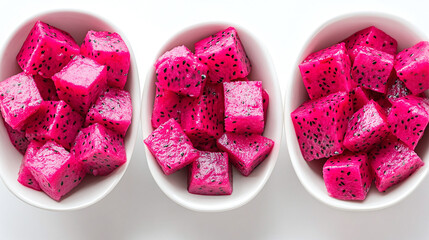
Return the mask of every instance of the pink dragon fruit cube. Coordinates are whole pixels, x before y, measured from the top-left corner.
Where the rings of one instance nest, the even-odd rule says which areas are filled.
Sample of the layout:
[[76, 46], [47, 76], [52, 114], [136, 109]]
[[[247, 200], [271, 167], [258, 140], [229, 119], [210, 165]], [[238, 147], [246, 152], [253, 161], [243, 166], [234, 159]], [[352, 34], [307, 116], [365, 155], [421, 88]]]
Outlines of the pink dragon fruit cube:
[[26, 139], [42, 141], [53, 140], [57, 142], [67, 149], [70, 149], [79, 130], [83, 124], [83, 120], [82, 116], [73, 110], [68, 104], [63, 101], [44, 101], [42, 106], [36, 114], [31, 119], [27, 126], [26, 133]]
[[103, 91], [107, 88], [106, 75], [106, 66], [100, 64], [91, 59], [80, 56], [77, 56], [71, 61], [59, 72], [52, 77], [53, 80], [57, 89], [58, 97], [69, 104], [74, 109], [83, 116], [85, 116], [92, 105]]
[[364, 200], [370, 188], [373, 178], [370, 169], [366, 153], [356, 153], [344, 152], [346, 153], [329, 158], [325, 163], [323, 167], [323, 177], [328, 194], [332, 197], [343, 200]]
[[406, 179], [423, 165], [425, 164], [416, 153], [395, 137], [390, 134], [381, 144], [368, 153], [371, 168], [375, 178], [375, 185], [379, 192], [385, 191], [392, 186], [398, 184]]
[[156, 73], [158, 81], [158, 85], [161, 89], [171, 91], [185, 96], [196, 97], [200, 96], [203, 90], [206, 81], [208, 69], [204, 64], [200, 62], [196, 56], [187, 48], [184, 46], [178, 46], [163, 54], [155, 63]]
[[225, 131], [239, 133], [253, 133], [262, 134], [264, 130], [264, 116], [262, 92], [262, 81], [235, 81], [233, 82], [225, 82], [223, 85], [224, 89], [225, 113]]
[[365, 47], [359, 46], [361, 47], [356, 47], [353, 51], [355, 58], [354, 62], [352, 66], [351, 74], [353, 79], [358, 85], [371, 90], [385, 94], [387, 91], [387, 83], [391, 74], [393, 68], [394, 60], [394, 56], [385, 52], [376, 50], [372, 48]]
[[195, 194], [206, 195], [230, 195], [232, 192], [232, 168], [228, 160], [228, 154], [221, 152], [203, 152], [201, 151], [198, 158], [189, 165], [188, 180], [188, 192]]
[[343, 141], [348, 122], [353, 112], [353, 107], [350, 99], [348, 93], [344, 92], [338, 92], [322, 98], [305, 102], [290, 114], [293, 122], [295, 131], [303, 158], [307, 161], [324, 158], [328, 158], [332, 156], [341, 154], [344, 150]]
[[350, 56], [352, 63], [355, 58], [354, 49], [361, 46], [369, 47], [374, 49], [388, 53], [388, 54], [395, 55], [397, 51], [397, 41], [389, 35], [381, 30], [373, 26], [369, 27], [361, 30], [353, 34], [341, 42], [344, 42]]
[[198, 153], [187, 136], [183, 131], [181, 127], [174, 119], [170, 119], [155, 130], [144, 140], [144, 142], [152, 154], [153, 154], [161, 168], [166, 175], [170, 175], [178, 170], [183, 168], [192, 162], [198, 157]]
[[115, 88], [107, 88], [107, 90], [100, 94], [94, 105], [92, 105], [86, 117], [85, 126], [88, 126], [89, 124], [98, 123], [109, 129], [113, 130], [120, 134], [124, 137], [131, 123], [132, 117], [132, 107], [131, 96], [129, 92]]
[[72, 151], [75, 155], [77, 161], [81, 163], [86, 173], [96, 176], [106, 176], [126, 162], [126, 153], [123, 139], [120, 134], [105, 128], [100, 124], [96, 123], [80, 130], [77, 136]]
[[224, 103], [222, 86], [218, 85], [206, 84], [203, 92], [201, 96], [195, 99], [187, 106], [181, 108], [181, 125], [183, 130], [190, 139], [194, 146], [208, 143], [209, 142], [213, 142], [223, 134], [224, 130]]
[[202, 63], [208, 66], [209, 71], [208, 74], [208, 81], [211, 83], [218, 83], [227, 82], [239, 78], [244, 78], [251, 72], [251, 64], [249, 60], [235, 28], [229, 27], [195, 43], [195, 53]]
[[28, 167], [28, 162], [34, 161], [32, 159], [42, 147], [44, 143], [36, 141], [31, 141], [29, 144], [21, 163], [20, 168], [18, 175], [18, 179], [17, 179], [22, 185], [36, 190], [41, 191], [41, 189], [38, 183], [33, 176], [33, 175]]
[[410, 95], [398, 99], [393, 103], [392, 108], [388, 116], [387, 120], [390, 125], [390, 131], [398, 138], [407, 145], [410, 149], [414, 150], [417, 145], [419, 141], [422, 137], [429, 122], [429, 106], [424, 99], [416, 96]]
[[351, 78], [350, 71], [351, 66], [349, 57], [344, 43], [340, 43], [335, 45], [311, 54], [306, 58], [304, 60], [299, 66], [304, 85], [311, 100], [312, 99], [317, 99], [321, 97], [326, 96], [339, 91], [343, 91], [348, 92], [354, 88], [354, 83]]
[[343, 143], [346, 148], [354, 152], [366, 152], [379, 143], [382, 139], [388, 135], [389, 131], [389, 126], [386, 118], [385, 113], [382, 109], [377, 103], [371, 100], [365, 106], [353, 114], [348, 123], [346, 132]]
[[75, 56], [79, 55], [80, 51], [80, 48], [70, 34], [43, 22], [37, 21], [23, 44], [16, 58], [19, 65], [27, 74], [34, 75], [39, 75], [45, 78], [49, 78], [59, 71]]
[[27, 162], [28, 167], [41, 188], [48, 196], [57, 201], [58, 201], [80, 183], [85, 175], [85, 172], [79, 162], [75, 159], [74, 155], [70, 153], [60, 145], [54, 141], [47, 141], [32, 159]]
[[33, 77], [22, 72], [1, 82], [0, 83], [0, 107], [1, 113], [5, 121], [12, 129], [21, 130], [24, 126], [30, 116], [37, 112], [40, 107], [43, 100], [38, 90]]
[[415, 95], [422, 93], [427, 89], [429, 89], [429, 41], [422, 41], [411, 47], [400, 52], [396, 55], [394, 67], [400, 80], [403, 81], [407, 88]]
[[119, 34], [114, 32], [113, 33], [104, 31], [100, 31], [100, 32], [89, 30], [81, 46], [81, 54], [96, 61], [100, 64], [106, 66], [107, 74], [106, 74], [108, 86], [123, 89], [126, 83], [130, 66], [130, 53], [125, 43]]
[[222, 151], [227, 152], [230, 160], [232, 163], [239, 171], [242, 175], [247, 176], [268, 156], [274, 146], [274, 142], [270, 139], [260, 135], [256, 134], [241, 134], [226, 132], [217, 141], [218, 148]]

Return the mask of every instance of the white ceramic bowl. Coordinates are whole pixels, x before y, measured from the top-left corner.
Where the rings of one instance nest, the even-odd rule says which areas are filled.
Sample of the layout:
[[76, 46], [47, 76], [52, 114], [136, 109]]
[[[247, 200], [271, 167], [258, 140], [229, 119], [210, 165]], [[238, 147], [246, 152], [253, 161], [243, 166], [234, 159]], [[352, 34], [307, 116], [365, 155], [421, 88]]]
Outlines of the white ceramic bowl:
[[[151, 153], [145, 145], [146, 156], [149, 168], [155, 180], [160, 188], [167, 196], [180, 205], [196, 211], [211, 212], [224, 211], [236, 208], [245, 204], [255, 197], [265, 184], [269, 177], [275, 165], [278, 156], [282, 132], [282, 111], [281, 94], [275, 71], [269, 54], [253, 34], [241, 27], [235, 24], [217, 23], [206, 23], [192, 26], [180, 32], [167, 41], [157, 55], [153, 62], [165, 52], [176, 46], [184, 45], [194, 52], [194, 43], [230, 26], [235, 27], [244, 46], [246, 52], [252, 64], [252, 69], [248, 79], [255, 80], [261, 80], [270, 97], [269, 107], [266, 127], [263, 135], [271, 139], [275, 142], [274, 148], [268, 158], [252, 172], [251, 176], [245, 177], [234, 169], [233, 174], [233, 191], [232, 195], [226, 196], [206, 196], [190, 194], [187, 190], [187, 183], [186, 168], [168, 176], [164, 174]], [[153, 131], [151, 124], [151, 117], [154, 100], [156, 76], [155, 76], [155, 67], [151, 66], [145, 83], [143, 95], [142, 112], [143, 135], [144, 139]]]
[[132, 155], [138, 131], [140, 112], [140, 102], [139, 81], [135, 59], [130, 44], [120, 30], [101, 18], [86, 13], [78, 12], [65, 11], [63, 12], [52, 12], [41, 14], [31, 18], [24, 23], [14, 32], [10, 33], [10, 36], [3, 47], [0, 56], [0, 82], [9, 77], [22, 71], [16, 62], [15, 58], [22, 44], [36, 21], [39, 20], [43, 21], [68, 32], [72, 35], [78, 44], [81, 44], [88, 30], [109, 31], [114, 31], [119, 33], [126, 43], [130, 51], [131, 57], [131, 65], [127, 84], [125, 89], [131, 92], [133, 111], [133, 118], [125, 139], [125, 143], [127, 158], [127, 162], [109, 175], [104, 177], [92, 177], [88, 176], [71, 192], [58, 202], [50, 198], [42, 192], [36, 191], [21, 185], [17, 180], [18, 172], [21, 161], [23, 157], [13, 146], [10, 142], [4, 125], [0, 123], [0, 176], [9, 190], [22, 200], [27, 203], [40, 208], [51, 210], [69, 210], [80, 209], [92, 205], [107, 195], [116, 185], [125, 173]]
[[322, 173], [322, 167], [324, 162], [316, 160], [307, 163], [303, 158], [298, 144], [290, 114], [295, 109], [308, 99], [307, 93], [304, 87], [298, 66], [310, 53], [317, 51], [332, 45], [342, 40], [357, 31], [369, 26], [373, 25], [384, 31], [398, 41], [398, 51], [410, 47], [418, 42], [422, 40], [427, 40], [426, 36], [405, 20], [395, 16], [379, 13], [355, 13], [334, 18], [317, 29], [304, 46], [294, 66], [294, 69], [290, 77], [285, 102], [285, 128], [289, 153], [295, 171], [302, 184], [310, 194], [322, 202], [336, 208], [356, 211], [381, 209], [397, 203], [414, 191], [428, 173], [429, 154], [427, 146], [429, 142], [429, 134], [426, 130], [426, 134], [421, 140], [415, 152], [427, 163], [414, 174], [404, 182], [388, 190], [384, 193], [378, 192], [373, 184], [369, 193], [364, 201], [347, 201], [339, 200], [329, 197], [324, 184]]

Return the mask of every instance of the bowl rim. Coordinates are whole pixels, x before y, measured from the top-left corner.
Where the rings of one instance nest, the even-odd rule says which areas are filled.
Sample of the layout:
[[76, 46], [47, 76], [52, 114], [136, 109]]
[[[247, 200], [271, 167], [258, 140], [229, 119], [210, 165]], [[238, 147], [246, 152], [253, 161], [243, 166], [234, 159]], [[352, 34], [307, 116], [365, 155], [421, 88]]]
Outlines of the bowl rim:
[[[132, 143], [129, 147], [130, 156], [127, 155], [127, 160], [123, 167], [125, 167], [121, 175], [116, 177], [108, 187], [97, 196], [90, 201], [74, 205], [68, 208], [60, 207], [61, 203], [58, 207], [47, 206], [31, 198], [26, 197], [22, 194], [20, 192], [14, 191], [13, 187], [9, 185], [3, 175], [0, 173], [0, 178], [8, 190], [19, 199], [23, 202], [38, 208], [51, 211], [72, 211], [85, 208], [97, 203], [108, 195], [117, 185], [121, 181], [127, 170], [134, 153], [134, 149], [139, 131], [138, 130], [140, 123], [140, 105], [141, 101], [140, 94], [141, 90], [137, 65], [136, 59], [131, 45], [128, 39], [118, 27], [104, 17], [91, 11], [72, 9], [52, 9], [54, 10], [41, 11], [25, 18], [17, 24], [12, 27], [11, 31], [6, 32], [7, 36], [4, 40], [4, 44], [0, 49], [0, 64], [3, 60], [3, 57], [7, 49], [8, 44], [12, 41], [14, 36], [25, 26], [29, 23], [34, 21], [42, 17], [61, 13], [82, 15], [99, 20], [113, 29], [119, 34], [125, 43], [126, 43], [130, 53], [131, 66], [133, 71], [133, 76], [135, 80], [133, 84], [137, 85], [138, 92], [132, 97], [137, 99], [131, 101], [137, 103], [133, 108], [133, 114], [136, 133], [128, 140]], [[131, 122], [130, 128], [133, 124]]]
[[[265, 46], [259, 38], [241, 24], [224, 21], [204, 21], [199, 23], [186, 26], [173, 34], [163, 43], [150, 63], [152, 64], [164, 53], [163, 49], [182, 34], [189, 31], [209, 26], [220, 26], [225, 27], [232, 26], [240, 32], [244, 32], [252, 38], [257, 43], [259, 48], [266, 58], [269, 68], [268, 72], [271, 72], [273, 85], [275, 90], [270, 96], [270, 104], [272, 98], [276, 97], [279, 107], [272, 110], [278, 110], [279, 114], [279, 121], [276, 127], [279, 131], [275, 134], [278, 138], [270, 155], [270, 166], [263, 175], [261, 181], [259, 181], [255, 189], [247, 198], [242, 201], [237, 201], [231, 204], [214, 204], [212, 205], [191, 203], [182, 198], [167, 186], [165, 186], [158, 177], [155, 177], [159, 167], [155, 159], [150, 152], [145, 144], [143, 144], [147, 163], [152, 176], [155, 181], [164, 194], [179, 205], [190, 210], [198, 212], [222, 212], [232, 210], [240, 207], [248, 203], [258, 195], [265, 185], [272, 173], [278, 158], [279, 150], [273, 151], [281, 146], [283, 131], [283, 112], [284, 108], [277, 74], [270, 54]], [[149, 99], [149, 93], [153, 87], [152, 80], [155, 75], [153, 65], [151, 65], [147, 72], [142, 97], [142, 106], [141, 116], [143, 139], [151, 133], [146, 131], [145, 126], [149, 126], [153, 130], [151, 123], [151, 116], [143, 116], [144, 112], [144, 108], [146, 101], [153, 102], [153, 99]]]
[[[312, 180], [307, 179], [304, 172], [300, 170], [299, 162], [304, 160], [299, 149], [297, 150], [293, 147], [291, 142], [295, 140], [296, 138], [295, 134], [286, 134], [286, 142], [290, 160], [297, 176], [301, 184], [309, 194], [319, 201], [335, 209], [350, 211], [371, 211], [380, 210], [392, 206], [401, 201], [411, 194], [421, 183], [428, 173], [427, 169], [421, 169], [422, 173], [417, 180], [415, 184], [405, 190], [402, 195], [393, 199], [389, 199], [382, 203], [379, 203], [367, 206], [364, 203], [360, 204], [349, 204], [351, 201], [343, 201], [327, 196], [322, 196], [313, 191], [310, 183]], [[285, 131], [291, 131], [295, 132], [290, 115], [292, 111], [290, 103], [293, 95], [292, 92], [293, 80], [298, 70], [297, 66], [301, 63], [303, 55], [307, 48], [315, 37], [327, 27], [333, 24], [344, 20], [358, 18], [367, 17], [383, 19], [393, 22], [400, 22], [417, 35], [427, 40], [427, 36], [413, 24], [409, 21], [396, 15], [384, 12], [376, 11], [358, 11], [344, 14], [341, 14], [329, 19], [317, 27], [307, 38], [297, 56], [292, 69], [289, 75], [290, 80], [287, 86], [286, 93], [284, 99], [284, 109]]]

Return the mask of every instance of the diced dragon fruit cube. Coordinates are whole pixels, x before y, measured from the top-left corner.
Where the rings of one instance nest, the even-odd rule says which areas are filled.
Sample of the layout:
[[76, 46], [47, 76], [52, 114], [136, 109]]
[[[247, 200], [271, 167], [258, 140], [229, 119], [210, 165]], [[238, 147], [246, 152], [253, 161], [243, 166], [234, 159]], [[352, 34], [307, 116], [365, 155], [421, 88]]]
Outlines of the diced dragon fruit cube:
[[33, 75], [37, 74], [45, 78], [49, 78], [62, 69], [72, 58], [80, 53], [80, 48], [70, 34], [43, 22], [37, 21], [23, 44], [16, 58], [19, 65], [27, 74]]
[[21, 163], [20, 168], [18, 175], [18, 182], [27, 187], [40, 191], [41, 189], [38, 183], [33, 176], [33, 175], [28, 167], [28, 162], [34, 161], [32, 159], [42, 147], [44, 143], [36, 141], [31, 141], [24, 156]]
[[52, 77], [53, 80], [57, 89], [58, 97], [69, 104], [74, 109], [83, 116], [85, 116], [89, 109], [99, 96], [107, 87], [106, 76], [106, 66], [100, 64], [91, 59], [80, 56], [77, 56], [71, 61], [59, 72]]
[[47, 141], [37, 153], [32, 159], [33, 160], [27, 162], [28, 167], [41, 188], [44, 192], [54, 200], [58, 201], [80, 183], [85, 174], [81, 165], [75, 158], [73, 154], [70, 153], [60, 145], [54, 141]]
[[403, 143], [395, 137], [390, 134], [381, 144], [368, 153], [368, 156], [370, 161], [370, 165], [375, 177], [375, 187], [381, 192], [385, 191], [390, 187], [403, 181], [407, 178], [423, 165], [425, 164], [414, 151], [410, 149]]
[[132, 119], [132, 109], [131, 96], [129, 92], [115, 88], [107, 88], [107, 90], [100, 94], [94, 105], [92, 105], [86, 117], [85, 126], [94, 123], [98, 123], [102, 125], [107, 128], [115, 131], [123, 136], [125, 136]]
[[204, 64], [200, 62], [196, 56], [188, 49], [184, 46], [178, 46], [163, 54], [155, 63], [156, 73], [159, 84], [158, 85], [162, 90], [167, 90], [191, 97], [197, 97], [201, 95], [206, 81], [208, 69]]
[[169, 120], [171, 118], [173, 118], [180, 123], [180, 102], [181, 100], [179, 95], [172, 91], [164, 90], [159, 87], [159, 83], [155, 83], [156, 85], [156, 92], [153, 109], [151, 121], [153, 128], [158, 128], [162, 124]]
[[310, 99], [317, 99], [321, 97], [326, 96], [339, 91], [349, 92], [354, 87], [354, 83], [351, 78], [350, 71], [351, 66], [349, 57], [344, 43], [340, 43], [335, 45], [311, 54], [306, 58], [304, 60], [299, 66], [304, 85], [309, 95]]
[[296, 134], [303, 158], [307, 161], [311, 161], [317, 159], [325, 158], [340, 154], [344, 151], [343, 142], [344, 135], [346, 131], [348, 122], [353, 112], [353, 107], [350, 99], [348, 93], [344, 92], [337, 92], [322, 98], [305, 102], [290, 114], [293, 122]]
[[429, 106], [425, 103], [423, 98], [418, 97], [410, 95], [398, 99], [393, 103], [392, 108], [389, 115], [387, 119], [390, 125], [390, 131], [398, 138], [407, 145], [410, 149], [414, 150], [424, 133], [425, 129], [428, 124], [429, 120]]
[[115, 132], [104, 127], [100, 123], [95, 123], [85, 128], [81, 129], [76, 138], [72, 151], [75, 154], [76, 160], [80, 162], [87, 174], [91, 174], [95, 176], [105, 176], [109, 174], [126, 162], [126, 153], [123, 139], [121, 134]]
[[400, 80], [404, 82], [406, 87], [415, 95], [422, 93], [427, 89], [429, 89], [429, 41], [422, 41], [411, 47], [400, 52], [396, 55], [394, 67]]
[[210, 195], [231, 195], [233, 187], [232, 182], [232, 168], [228, 160], [228, 154], [221, 152], [199, 152], [199, 156], [196, 160], [191, 163], [189, 167], [188, 180], [188, 191], [193, 194]]
[[70, 149], [79, 130], [83, 124], [83, 118], [66, 103], [63, 101], [44, 101], [41, 108], [39, 110], [31, 119], [27, 126], [26, 133], [26, 139], [42, 141], [53, 140], [57, 142], [67, 149]]
[[323, 167], [323, 177], [328, 194], [332, 197], [343, 200], [364, 200], [366, 197], [371, 185], [373, 178], [370, 169], [366, 153], [354, 153], [346, 152], [343, 154], [329, 158], [325, 163]]
[[382, 139], [388, 135], [389, 131], [388, 125], [385, 113], [382, 109], [377, 103], [372, 100], [370, 100], [365, 106], [353, 114], [348, 123], [346, 132], [343, 143], [346, 148], [354, 152], [366, 152], [379, 143]]
[[10, 77], [0, 83], [0, 107], [1, 113], [5, 121], [12, 129], [21, 130], [24, 126], [30, 116], [37, 112], [40, 107], [43, 100], [38, 90], [33, 77], [22, 72], [18, 74]]
[[385, 94], [387, 91], [387, 83], [391, 74], [393, 68], [394, 60], [394, 56], [385, 52], [376, 50], [372, 48], [359, 46], [354, 49], [353, 52], [355, 56], [354, 62], [352, 66], [351, 74], [353, 79], [358, 85], [371, 90]]
[[195, 43], [195, 54], [206, 66], [207, 64], [209, 70], [208, 75], [208, 81], [212, 83], [217, 83], [228, 82], [234, 79], [246, 77], [250, 72], [251, 68], [251, 64], [249, 60], [235, 28], [229, 27]]
[[106, 72], [107, 84], [108, 86], [123, 89], [126, 84], [130, 66], [130, 53], [125, 43], [119, 34], [114, 32], [100, 31], [100, 32], [89, 30], [81, 46], [81, 54], [94, 60], [100, 64], [106, 66], [107, 74]]
[[187, 136], [183, 131], [181, 127], [174, 119], [170, 119], [155, 130], [144, 140], [144, 142], [152, 154], [153, 154], [161, 168], [166, 175], [170, 175], [178, 170], [183, 168], [192, 162], [198, 157], [198, 153]]
[[370, 47], [377, 50], [385, 52], [392, 55], [395, 55], [397, 51], [397, 41], [389, 35], [374, 26], [369, 27], [361, 30], [353, 34], [341, 42], [344, 42], [350, 56], [352, 62], [354, 61], [355, 57], [354, 53], [354, 49], [361, 46]]
[[206, 84], [202, 95], [192, 101], [189, 106], [181, 107], [182, 110], [181, 115], [181, 125], [183, 130], [190, 139], [195, 147], [198, 143], [206, 143], [219, 138], [224, 133], [224, 103], [222, 85], [216, 85]]
[[264, 117], [262, 91], [262, 81], [235, 81], [233, 82], [226, 82], [223, 84], [224, 88], [225, 108], [225, 131], [239, 133], [256, 133], [261, 134], [264, 130]]
[[270, 139], [260, 135], [256, 134], [241, 134], [226, 132], [217, 141], [218, 148], [223, 151], [228, 153], [229, 158], [232, 163], [239, 171], [239, 172], [245, 176], [248, 176], [262, 161], [266, 159], [274, 146], [274, 142]]

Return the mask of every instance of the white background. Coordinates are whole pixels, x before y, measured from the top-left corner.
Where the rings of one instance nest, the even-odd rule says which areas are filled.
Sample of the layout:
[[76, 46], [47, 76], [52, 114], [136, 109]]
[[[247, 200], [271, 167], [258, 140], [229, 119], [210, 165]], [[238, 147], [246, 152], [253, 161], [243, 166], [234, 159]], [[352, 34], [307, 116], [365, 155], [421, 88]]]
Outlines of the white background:
[[[287, 142], [283, 141], [278, 161], [270, 179], [257, 197], [248, 204], [238, 209], [221, 213], [198, 213], [182, 208], [164, 195], [153, 180], [146, 163], [141, 136], [139, 135], [131, 163], [123, 179], [109, 195], [98, 203], [85, 209], [72, 212], [52, 212], [35, 208], [19, 200], [0, 182], [0, 239], [429, 239], [429, 179], [425, 180], [406, 200], [390, 208], [373, 212], [344, 212], [324, 205], [308, 194], [300, 184], [293, 170], [286, 148]], [[8, 33], [30, 17], [49, 10], [82, 10], [93, 13], [107, 19], [122, 30], [130, 42], [135, 53], [142, 87], [149, 67], [159, 48], [171, 35], [192, 24], [208, 21], [225, 21], [239, 24], [256, 34], [266, 45], [272, 56], [278, 75], [283, 96], [298, 54], [303, 44], [316, 28], [326, 21], [336, 16], [356, 11], [379, 11], [394, 14], [406, 19], [422, 31], [429, 34], [428, 4], [415, 1], [356, 1], [352, 4], [345, 1], [300, 1], [295, 2], [262, 0], [228, 1], [189, 0], [173, 1], [88, 1], [22, 1], [0, 0], [0, 47], [4, 46]]]

